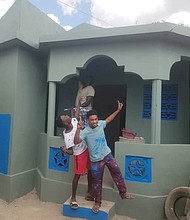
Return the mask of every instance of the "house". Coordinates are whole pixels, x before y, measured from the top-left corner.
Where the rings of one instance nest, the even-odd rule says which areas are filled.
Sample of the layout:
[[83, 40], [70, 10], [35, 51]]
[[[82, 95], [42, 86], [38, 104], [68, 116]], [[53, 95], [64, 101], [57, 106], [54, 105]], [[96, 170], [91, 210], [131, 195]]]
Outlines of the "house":
[[[73, 107], [77, 88], [77, 76], [93, 75], [95, 82], [94, 86], [96, 91], [94, 106], [99, 113], [99, 118], [104, 118], [116, 108], [118, 98], [125, 104], [122, 112], [106, 130], [109, 144], [121, 168], [130, 192], [136, 195], [136, 199], [132, 202], [126, 201], [120, 201], [115, 187], [105, 188], [104, 199], [116, 202], [116, 213], [142, 219], [164, 219], [164, 202], [170, 190], [177, 186], [189, 185], [190, 147], [190, 123], [189, 93], [190, 81], [189, 77], [190, 69], [190, 27], [168, 23], [159, 23], [107, 29], [86, 24], [82, 24], [67, 32], [26, 0], [16, 0], [14, 4], [0, 20], [0, 131], [0, 198], [10, 202], [30, 191], [35, 187], [41, 200], [63, 203], [70, 195], [70, 185], [72, 178], [72, 158], [63, 155], [58, 148], [63, 145], [63, 140], [55, 124], [55, 118], [67, 108]], [[145, 138], [145, 144], [130, 143], [118, 141], [123, 127]], [[83, 194], [86, 186], [82, 183], [79, 188], [79, 194]]]

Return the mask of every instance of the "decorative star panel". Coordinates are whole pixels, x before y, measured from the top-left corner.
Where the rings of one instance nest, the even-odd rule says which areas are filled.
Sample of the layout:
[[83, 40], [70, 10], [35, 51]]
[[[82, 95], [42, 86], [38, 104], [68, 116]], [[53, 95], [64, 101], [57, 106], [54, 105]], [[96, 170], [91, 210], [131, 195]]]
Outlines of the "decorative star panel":
[[152, 171], [151, 158], [142, 157], [136, 156], [126, 156], [125, 159], [125, 179], [131, 181], [142, 182], [151, 183], [152, 181]]
[[66, 172], [70, 171], [69, 170], [69, 162], [70, 156], [67, 154], [63, 152], [58, 148], [50, 147], [49, 150], [49, 169], [61, 171]]

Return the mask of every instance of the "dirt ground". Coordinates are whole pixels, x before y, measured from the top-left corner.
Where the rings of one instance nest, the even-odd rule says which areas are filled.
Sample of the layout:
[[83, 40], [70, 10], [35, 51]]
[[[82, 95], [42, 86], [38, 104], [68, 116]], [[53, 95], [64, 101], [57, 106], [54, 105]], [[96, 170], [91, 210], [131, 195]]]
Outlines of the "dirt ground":
[[[62, 211], [62, 204], [58, 204], [49, 202], [44, 202], [40, 201], [37, 195], [35, 190], [34, 190], [22, 197], [17, 199], [10, 203], [9, 204], [3, 200], [0, 199], [0, 220], [52, 220], [69, 220], [73, 219], [78, 220], [82, 218], [72, 218], [63, 216]], [[134, 219], [126, 217], [127, 216], [115, 216], [111, 219], [114, 220], [134, 220]]]

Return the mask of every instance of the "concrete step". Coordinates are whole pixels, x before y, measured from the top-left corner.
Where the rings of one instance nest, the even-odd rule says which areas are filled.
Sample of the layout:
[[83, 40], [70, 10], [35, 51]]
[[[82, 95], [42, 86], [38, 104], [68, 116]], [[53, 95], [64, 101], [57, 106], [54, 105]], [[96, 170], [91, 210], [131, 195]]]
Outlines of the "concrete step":
[[70, 206], [70, 197], [63, 205], [63, 215], [69, 217], [78, 218], [82, 218], [92, 220], [110, 220], [115, 214], [115, 203], [113, 202], [108, 201], [104, 200], [102, 201], [102, 205], [98, 213], [96, 214], [92, 212], [92, 208], [94, 204], [94, 202], [92, 201], [86, 201], [84, 197], [77, 196], [77, 201], [79, 206], [78, 209], [72, 209]]

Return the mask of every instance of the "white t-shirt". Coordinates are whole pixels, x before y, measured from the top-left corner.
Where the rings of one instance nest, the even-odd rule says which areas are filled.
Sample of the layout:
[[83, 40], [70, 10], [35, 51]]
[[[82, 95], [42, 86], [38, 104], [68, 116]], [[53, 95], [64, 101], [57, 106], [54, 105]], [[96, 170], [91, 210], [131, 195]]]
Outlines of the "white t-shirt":
[[[93, 87], [89, 85], [89, 86], [84, 87], [86, 88], [79, 88], [79, 90], [78, 90], [75, 102], [75, 106], [77, 106], [79, 101], [80, 96], [81, 98], [81, 104], [85, 103], [86, 101], [87, 96], [93, 96], [95, 95], [95, 91]], [[92, 107], [90, 103], [89, 107]]]
[[77, 127], [78, 122], [76, 118], [72, 118], [71, 122], [73, 126], [73, 128], [70, 132], [66, 133], [65, 134], [65, 130], [63, 131], [63, 135], [66, 147], [68, 149], [72, 147], [73, 147], [73, 153], [74, 155], [78, 155], [84, 152], [87, 148], [86, 142], [84, 141], [83, 140], [80, 144], [74, 145], [74, 138]]

